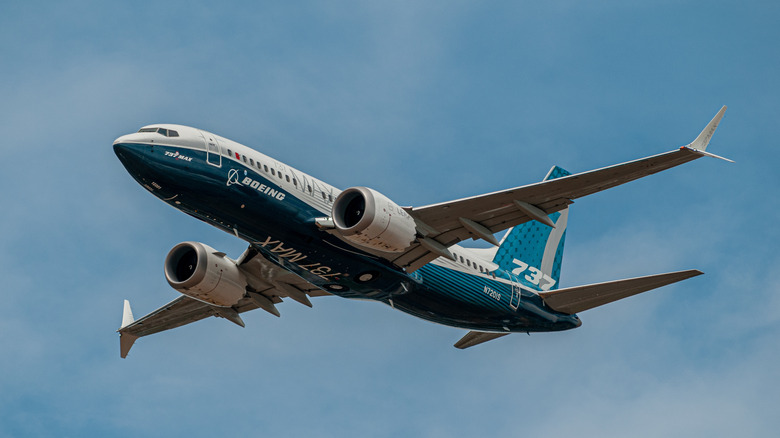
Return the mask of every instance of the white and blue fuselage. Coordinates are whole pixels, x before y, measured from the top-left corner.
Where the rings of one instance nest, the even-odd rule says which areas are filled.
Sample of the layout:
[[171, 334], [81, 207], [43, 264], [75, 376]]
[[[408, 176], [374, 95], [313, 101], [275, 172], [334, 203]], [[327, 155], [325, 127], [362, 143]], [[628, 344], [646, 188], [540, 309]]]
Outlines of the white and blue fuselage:
[[154, 125], [121, 137], [114, 142], [115, 153], [136, 181], [167, 204], [244, 240], [262, 257], [328, 293], [347, 298], [376, 300], [423, 319], [451, 326], [486, 332], [523, 332], [556, 331], [578, 327], [581, 323], [577, 315], [558, 312], [549, 308], [535, 290], [527, 285], [509, 269], [502, 268], [473, 250], [455, 245], [448, 247], [455, 260], [440, 257], [410, 273], [387, 260], [363, 250], [324, 230], [317, 222], [330, 218], [334, 201], [342, 191], [337, 188], [248, 147], [205, 131], [178, 125]]

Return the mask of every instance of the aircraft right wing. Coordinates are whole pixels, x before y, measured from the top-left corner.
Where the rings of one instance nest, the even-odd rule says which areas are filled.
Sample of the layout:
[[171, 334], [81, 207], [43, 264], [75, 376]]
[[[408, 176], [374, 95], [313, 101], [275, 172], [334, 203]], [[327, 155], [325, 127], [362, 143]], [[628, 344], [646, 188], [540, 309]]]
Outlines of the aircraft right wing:
[[447, 247], [470, 238], [475, 239], [480, 238], [496, 244], [493, 234], [531, 220], [536, 220], [553, 226], [547, 215], [562, 210], [576, 199], [632, 181], [706, 156], [724, 159], [706, 151], [707, 146], [726, 109], [725, 105], [693, 142], [676, 150], [604, 168], [548, 180], [533, 184], [482, 195], [431, 205], [405, 209], [415, 219], [421, 236], [415, 244], [402, 254], [387, 258], [410, 272], [441, 256], [450, 257]]

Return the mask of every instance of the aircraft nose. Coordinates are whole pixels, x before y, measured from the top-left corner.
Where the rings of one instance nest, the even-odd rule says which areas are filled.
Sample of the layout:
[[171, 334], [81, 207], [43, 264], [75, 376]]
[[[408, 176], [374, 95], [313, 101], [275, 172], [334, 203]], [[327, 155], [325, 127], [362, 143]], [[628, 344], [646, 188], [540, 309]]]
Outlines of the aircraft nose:
[[124, 143], [128, 142], [128, 141], [133, 134], [127, 134], [122, 136], [121, 136], [115, 140], [114, 141], [113, 143], [115, 146], [120, 143]]
[[[143, 146], [119, 142], [115, 142], [113, 146], [114, 152], [131, 175], [136, 175], [146, 167], [146, 161], [144, 152], [141, 149]], [[118, 141], [123, 137], [119, 137]]]

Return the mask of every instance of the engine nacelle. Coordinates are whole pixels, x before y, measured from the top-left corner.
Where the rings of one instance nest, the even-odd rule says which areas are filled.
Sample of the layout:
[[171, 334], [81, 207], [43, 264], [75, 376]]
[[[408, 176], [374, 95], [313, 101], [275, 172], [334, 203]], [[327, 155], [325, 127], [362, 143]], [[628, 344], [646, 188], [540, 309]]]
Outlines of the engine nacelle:
[[183, 242], [172, 248], [165, 259], [165, 275], [169, 284], [179, 292], [197, 300], [210, 304], [223, 307], [229, 307], [234, 305], [245, 296], [247, 283], [244, 275], [239, 269], [234, 262], [221, 253], [206, 245], [198, 242]]
[[416, 225], [414, 219], [400, 207], [385, 196], [374, 190], [364, 187], [353, 187], [342, 192], [334, 202], [332, 210], [332, 217], [336, 230], [346, 240], [359, 247], [390, 252], [402, 252], [411, 246], [416, 237]]

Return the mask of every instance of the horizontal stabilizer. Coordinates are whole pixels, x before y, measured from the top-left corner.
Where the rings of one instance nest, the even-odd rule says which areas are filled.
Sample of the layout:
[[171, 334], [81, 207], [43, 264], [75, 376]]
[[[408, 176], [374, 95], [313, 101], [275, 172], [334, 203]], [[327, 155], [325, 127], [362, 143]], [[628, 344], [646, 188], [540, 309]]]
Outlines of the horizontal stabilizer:
[[693, 270], [683, 271], [615, 281], [560, 289], [555, 291], [538, 293], [548, 306], [556, 311], [568, 314], [574, 314], [634, 295], [703, 274], [700, 270]]
[[454, 345], [456, 348], [463, 349], [477, 345], [510, 334], [508, 333], [494, 333], [474, 331], [471, 331], [467, 334], [456, 343]]

